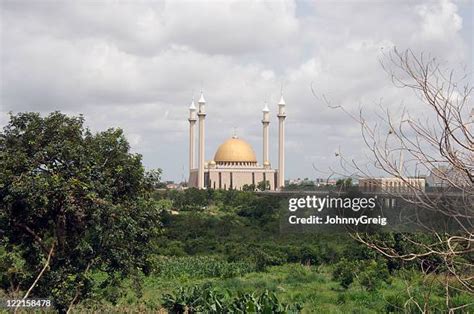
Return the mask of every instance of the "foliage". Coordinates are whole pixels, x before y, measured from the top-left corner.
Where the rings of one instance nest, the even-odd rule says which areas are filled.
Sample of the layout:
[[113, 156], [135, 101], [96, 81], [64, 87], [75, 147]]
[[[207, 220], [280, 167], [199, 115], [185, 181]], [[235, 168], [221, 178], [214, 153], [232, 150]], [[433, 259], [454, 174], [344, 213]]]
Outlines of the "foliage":
[[247, 191], [245, 192], [254, 191], [256, 190], [256, 188], [255, 184], [244, 184], [242, 187], [242, 191]]
[[14, 293], [18, 292], [20, 288], [20, 283], [32, 277], [28, 270], [26, 266], [26, 262], [25, 258], [23, 258], [21, 249], [18, 246], [8, 245], [6, 239], [0, 240], [0, 286], [5, 288], [10, 291]]
[[253, 264], [246, 262], [228, 262], [216, 257], [204, 256], [197, 256], [195, 257], [157, 257], [153, 264], [154, 273], [160, 277], [171, 278], [189, 277], [196, 278], [210, 278], [214, 277], [227, 278], [239, 276], [255, 271], [255, 268]]
[[266, 290], [261, 293], [249, 293], [237, 292], [236, 296], [232, 297], [230, 291], [220, 291], [213, 289], [209, 285], [195, 286], [184, 288], [179, 288], [174, 294], [165, 294], [163, 306], [172, 313], [194, 313], [198, 312], [215, 313], [297, 313], [302, 309], [301, 305], [297, 304], [288, 305], [279, 301], [275, 293], [271, 293]]
[[346, 179], [338, 179], [336, 182], [336, 186], [344, 189], [349, 187], [353, 186], [352, 179], [353, 178], [348, 178]]
[[165, 183], [161, 181], [162, 170], [160, 169], [151, 169], [153, 170], [146, 171], [144, 175], [144, 179], [150, 190], [154, 189], [161, 188], [166, 185], [165, 184]]
[[356, 268], [356, 263], [343, 258], [342, 260], [335, 265], [335, 267], [333, 271], [333, 279], [339, 282], [342, 287], [347, 289], [353, 282], [354, 280]]
[[374, 291], [381, 286], [383, 282], [390, 283], [390, 275], [385, 262], [386, 261], [373, 259], [365, 260], [357, 259], [359, 260], [348, 260], [344, 258], [335, 265], [333, 272], [333, 279], [339, 282], [342, 287], [346, 289], [356, 280], [364, 288], [369, 291]]
[[170, 192], [169, 197], [173, 203], [174, 207], [179, 210], [185, 211], [186, 210], [190, 211], [201, 210], [205, 208], [208, 204], [208, 191], [202, 190], [195, 188], [188, 188], [187, 190], [181, 191], [174, 190]]
[[257, 187], [258, 190], [261, 191], [269, 190], [270, 188], [270, 183], [267, 179], [266, 181], [262, 181], [258, 182]]
[[[413, 232], [409, 233], [388, 233], [363, 234], [359, 234], [362, 239], [369, 239], [375, 243], [379, 243], [387, 247], [391, 247], [401, 255], [420, 254], [424, 252], [424, 246], [418, 244], [421, 243], [430, 243], [435, 241], [437, 236], [433, 234], [420, 232], [418, 233]], [[387, 262], [390, 271], [405, 268], [419, 268], [419, 264], [427, 272], [441, 272], [445, 270], [443, 259], [439, 256], [429, 254], [428, 255], [417, 258], [418, 261], [408, 261], [401, 259], [395, 259], [391, 258]], [[355, 258], [364, 259], [374, 258], [379, 255], [373, 250], [366, 248], [361, 256], [354, 256]], [[444, 244], [432, 245], [432, 249], [440, 250], [444, 249]], [[465, 262], [469, 264], [469, 256], [467, 253]]]
[[387, 268], [385, 263], [375, 260], [372, 260], [365, 262], [362, 271], [358, 275], [358, 280], [361, 285], [362, 286], [369, 291], [373, 291], [380, 287], [383, 282], [390, 283], [390, 276]]
[[255, 258], [255, 262], [257, 271], [264, 271], [268, 266], [279, 265], [283, 264], [286, 262], [285, 258], [283, 254], [278, 254], [278, 252], [270, 252], [260, 248], [258, 249], [254, 249], [253, 251], [253, 255]]
[[[23, 113], [10, 116], [10, 121], [0, 134], [0, 233], [9, 240], [4, 247], [9, 255], [18, 260], [23, 259], [25, 264], [18, 273], [9, 278], [24, 291], [32, 284], [33, 276], [22, 277], [21, 273], [25, 270], [30, 274], [37, 274], [44, 264], [45, 258], [49, 251], [53, 252], [48, 271], [41, 277], [32, 295], [47, 296], [51, 294], [58, 309], [64, 309], [77, 296], [87, 296], [89, 285], [88, 270], [99, 267], [108, 272], [132, 273], [139, 269], [147, 271], [146, 258], [148, 241], [157, 234], [159, 213], [149, 196], [159, 177], [159, 171], [146, 175], [143, 168], [140, 155], [130, 153], [128, 143], [120, 129], [112, 129], [94, 134], [83, 127], [84, 117], [70, 117], [55, 111], [45, 118], [35, 113]], [[7, 286], [3, 280], [1, 289], [11, 289], [12, 283]]]

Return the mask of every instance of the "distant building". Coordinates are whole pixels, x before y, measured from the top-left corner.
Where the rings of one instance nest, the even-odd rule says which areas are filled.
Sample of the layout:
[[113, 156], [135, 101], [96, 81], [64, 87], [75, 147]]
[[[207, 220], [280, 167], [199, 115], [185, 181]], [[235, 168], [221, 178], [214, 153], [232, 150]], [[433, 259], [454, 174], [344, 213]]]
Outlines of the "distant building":
[[426, 179], [427, 183], [429, 187], [440, 188], [444, 188], [449, 187], [454, 185], [463, 186], [468, 185], [469, 183], [467, 176], [459, 171], [449, 167], [445, 166], [440, 166], [432, 169]]
[[296, 178], [298, 179], [291, 179], [288, 181], [290, 185], [291, 184], [301, 184], [302, 181], [301, 178]]
[[182, 188], [180, 184], [172, 183], [167, 183], [166, 186], [167, 189], [180, 189]]
[[405, 179], [397, 178], [359, 178], [359, 190], [367, 192], [387, 192], [391, 193], [398, 192], [407, 192], [414, 188], [424, 191], [425, 189], [425, 178], [403, 178]]
[[337, 182], [337, 179], [320, 178], [316, 178], [314, 182], [315, 186], [335, 186]]
[[290, 184], [301, 185], [313, 185], [314, 183], [314, 181], [307, 179], [309, 178], [300, 179], [302, 178], [299, 178], [295, 179], [291, 179], [287, 182]]

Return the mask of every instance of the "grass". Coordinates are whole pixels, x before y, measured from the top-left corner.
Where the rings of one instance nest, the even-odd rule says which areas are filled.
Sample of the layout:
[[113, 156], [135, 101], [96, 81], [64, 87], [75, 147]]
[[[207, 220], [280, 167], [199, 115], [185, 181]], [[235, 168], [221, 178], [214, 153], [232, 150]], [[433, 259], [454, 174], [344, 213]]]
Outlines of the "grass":
[[[409, 298], [402, 276], [394, 276], [390, 284], [385, 284], [376, 291], [367, 291], [355, 282], [348, 289], [344, 289], [336, 282], [332, 278], [330, 266], [306, 266], [299, 264], [284, 264], [286, 265], [269, 267], [265, 272], [254, 272], [231, 278], [203, 278], [198, 274], [195, 278], [189, 274], [177, 277], [161, 277], [154, 275], [141, 277], [143, 292], [141, 296], [137, 296], [133, 291], [131, 282], [127, 279], [125, 283], [126, 293], [118, 299], [117, 306], [104, 303], [97, 307], [103, 310], [116, 310], [125, 308], [129, 311], [138, 312], [152, 309], [159, 310], [163, 294], [169, 293], [182, 286], [200, 285], [208, 283], [213, 287], [222, 291], [227, 290], [234, 293], [238, 291], [249, 292], [268, 290], [276, 293], [281, 301], [287, 303], [299, 303], [303, 305], [303, 313], [323, 312], [328, 313], [369, 313], [392, 312], [411, 312], [416, 311], [413, 303], [408, 303], [404, 309], [404, 304]], [[412, 278], [413, 290], [420, 292], [423, 288], [416, 278]], [[441, 297], [432, 296], [432, 304], [435, 306], [443, 301]], [[472, 296], [460, 295], [458, 301], [467, 301]], [[77, 309], [84, 308], [85, 304], [80, 304]]]

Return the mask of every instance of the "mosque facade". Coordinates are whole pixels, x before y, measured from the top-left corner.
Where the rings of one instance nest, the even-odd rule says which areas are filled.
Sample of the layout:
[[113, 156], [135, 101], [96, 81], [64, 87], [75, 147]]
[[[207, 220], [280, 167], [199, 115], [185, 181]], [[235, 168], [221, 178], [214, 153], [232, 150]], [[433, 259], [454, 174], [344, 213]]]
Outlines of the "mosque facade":
[[[285, 131], [286, 105], [282, 95], [278, 105], [278, 112], [277, 116], [279, 125], [278, 144], [278, 169], [272, 169], [269, 157], [269, 135], [270, 113], [267, 105], [263, 108], [262, 129], [262, 143], [263, 149], [262, 162], [258, 163], [254, 150], [250, 144], [235, 135], [227, 140], [218, 147], [212, 160], [205, 161], [205, 136], [206, 102], [202, 93], [197, 108], [193, 100], [189, 108], [189, 177], [188, 186], [203, 189], [235, 189], [240, 190], [246, 185], [255, 187], [264, 182], [267, 190], [281, 190], [285, 184]], [[196, 159], [195, 134], [196, 123], [198, 136], [197, 158]]]

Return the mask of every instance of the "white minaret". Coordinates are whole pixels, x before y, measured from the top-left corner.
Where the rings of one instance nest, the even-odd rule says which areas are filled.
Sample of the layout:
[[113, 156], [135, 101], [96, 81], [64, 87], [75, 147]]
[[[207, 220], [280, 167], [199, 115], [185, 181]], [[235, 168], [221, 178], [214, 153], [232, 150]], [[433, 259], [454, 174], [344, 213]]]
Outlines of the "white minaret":
[[189, 118], [188, 120], [190, 124], [189, 133], [189, 170], [194, 169], [195, 169], [195, 131], [194, 133], [195, 125], [197, 120], [196, 117], [196, 109], [194, 101], [194, 97], [189, 108]]
[[282, 95], [280, 100], [278, 104], [278, 112], [277, 116], [279, 120], [279, 136], [278, 159], [278, 180], [277, 188], [280, 189], [285, 186], [285, 133], [284, 124], [286, 116], [285, 107], [285, 102]]
[[265, 103], [265, 106], [262, 111], [263, 111], [263, 117], [262, 121], [263, 129], [263, 156], [262, 160], [264, 168], [268, 169], [269, 167], [270, 169], [269, 154], [269, 122], [270, 124], [269, 115], [269, 109], [267, 103]]
[[199, 108], [197, 113], [199, 121], [199, 145], [198, 150], [199, 148], [198, 157], [198, 188], [203, 190], [204, 186], [204, 180], [205, 146], [205, 119], [206, 115], [205, 110], [205, 99], [201, 90], [201, 95], [198, 102]]

